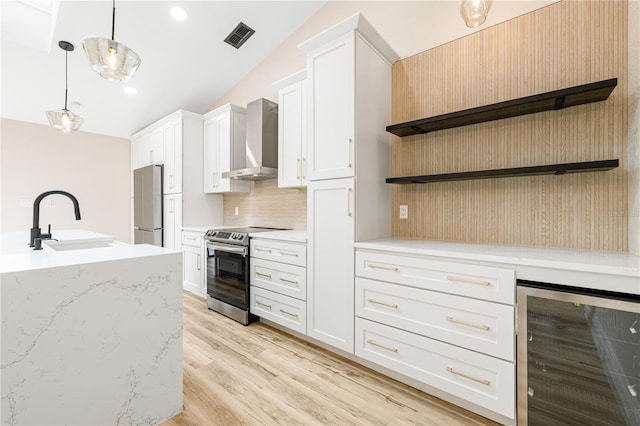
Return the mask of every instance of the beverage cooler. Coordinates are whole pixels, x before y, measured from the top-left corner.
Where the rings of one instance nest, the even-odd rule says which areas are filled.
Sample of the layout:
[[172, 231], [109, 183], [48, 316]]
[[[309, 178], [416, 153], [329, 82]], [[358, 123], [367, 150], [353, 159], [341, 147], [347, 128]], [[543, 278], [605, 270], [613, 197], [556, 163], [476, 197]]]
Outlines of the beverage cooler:
[[554, 425], [640, 425], [640, 296], [600, 292], [536, 282], [518, 281], [517, 293], [518, 351], [518, 425], [541, 426]]

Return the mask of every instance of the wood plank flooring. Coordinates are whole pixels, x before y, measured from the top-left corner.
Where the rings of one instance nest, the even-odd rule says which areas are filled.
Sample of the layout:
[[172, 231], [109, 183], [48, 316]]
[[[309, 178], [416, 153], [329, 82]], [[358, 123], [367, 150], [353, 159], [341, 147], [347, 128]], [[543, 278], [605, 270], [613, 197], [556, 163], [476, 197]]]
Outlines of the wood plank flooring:
[[185, 425], [354, 425], [410, 424], [433, 425], [492, 425], [496, 423], [424, 393], [309, 343], [261, 323], [253, 323], [247, 327], [207, 309], [205, 300], [184, 291], [184, 412], [165, 422], [164, 426]]

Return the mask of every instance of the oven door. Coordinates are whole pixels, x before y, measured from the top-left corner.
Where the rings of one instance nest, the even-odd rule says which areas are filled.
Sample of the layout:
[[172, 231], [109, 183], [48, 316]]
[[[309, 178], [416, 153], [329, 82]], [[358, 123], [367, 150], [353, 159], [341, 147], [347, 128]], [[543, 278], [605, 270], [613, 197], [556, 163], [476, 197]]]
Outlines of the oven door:
[[249, 307], [248, 247], [223, 245], [214, 243], [207, 243], [207, 293], [211, 297], [246, 311]]

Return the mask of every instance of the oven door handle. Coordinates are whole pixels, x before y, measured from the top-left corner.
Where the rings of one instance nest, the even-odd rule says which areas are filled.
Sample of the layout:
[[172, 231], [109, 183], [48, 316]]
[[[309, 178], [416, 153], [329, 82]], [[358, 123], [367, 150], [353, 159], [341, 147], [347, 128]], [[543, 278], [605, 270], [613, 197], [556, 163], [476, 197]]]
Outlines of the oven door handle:
[[245, 247], [233, 247], [216, 245], [207, 243], [206, 247], [207, 247], [208, 250], [214, 250], [232, 253], [239, 254], [246, 256], [247, 254], [247, 248]]

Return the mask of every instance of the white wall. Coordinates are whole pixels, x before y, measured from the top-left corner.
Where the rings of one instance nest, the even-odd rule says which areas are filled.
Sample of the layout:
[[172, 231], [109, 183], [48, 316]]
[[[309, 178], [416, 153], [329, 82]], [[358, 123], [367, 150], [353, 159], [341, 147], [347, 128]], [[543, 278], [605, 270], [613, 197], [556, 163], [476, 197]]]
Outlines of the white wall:
[[[57, 229], [83, 229], [113, 235], [119, 241], [130, 242], [130, 141], [126, 139], [83, 132], [64, 134], [48, 126], [11, 120], [1, 119], [0, 127], [0, 231], [28, 231], [32, 227], [33, 201], [40, 193], [50, 190], [65, 190], [78, 198], [82, 219], [75, 221], [72, 202], [62, 195], [49, 196], [44, 201], [51, 200], [51, 207], [45, 207], [43, 202], [40, 211], [40, 227], [44, 230], [51, 223], [54, 238]], [[26, 206], [21, 206], [21, 201], [25, 202]]]

